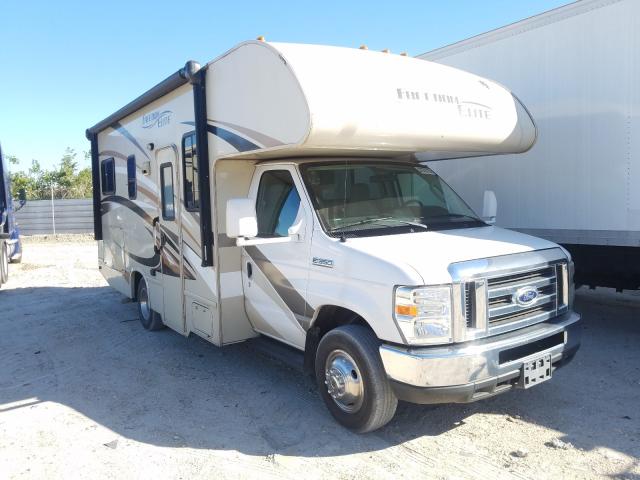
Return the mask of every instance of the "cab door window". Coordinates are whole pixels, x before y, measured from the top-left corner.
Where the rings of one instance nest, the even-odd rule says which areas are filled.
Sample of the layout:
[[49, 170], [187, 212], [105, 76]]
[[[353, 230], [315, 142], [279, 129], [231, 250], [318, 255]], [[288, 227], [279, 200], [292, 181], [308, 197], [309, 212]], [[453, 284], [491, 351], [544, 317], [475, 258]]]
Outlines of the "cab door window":
[[288, 230], [294, 223], [300, 207], [300, 198], [292, 177], [289, 171], [283, 170], [274, 170], [264, 172], [260, 180], [256, 204], [256, 209], [259, 237], [288, 237]]

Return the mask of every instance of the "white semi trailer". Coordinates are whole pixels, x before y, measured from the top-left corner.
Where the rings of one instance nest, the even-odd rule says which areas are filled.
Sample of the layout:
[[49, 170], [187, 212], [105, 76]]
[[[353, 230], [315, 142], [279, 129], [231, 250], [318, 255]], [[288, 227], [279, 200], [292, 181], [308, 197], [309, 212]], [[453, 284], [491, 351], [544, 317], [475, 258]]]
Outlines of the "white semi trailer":
[[572, 253], [576, 266], [576, 284], [624, 289], [640, 289], [640, 3], [636, 0], [583, 0], [424, 54], [420, 58], [460, 68], [498, 81], [512, 89], [530, 111], [538, 126], [538, 138], [535, 146], [523, 155], [490, 156], [482, 159], [463, 159], [430, 164], [474, 207], [482, 206], [484, 190], [489, 189], [496, 191], [499, 204], [497, 221], [499, 225], [548, 239], [561, 244]]
[[[459, 70], [403, 56], [355, 49], [255, 41], [243, 43], [202, 67], [194, 61], [87, 131], [92, 153], [95, 226], [101, 273], [114, 288], [137, 301], [142, 325], [150, 331], [167, 326], [184, 335], [197, 334], [218, 347], [264, 335], [291, 346], [317, 380], [320, 394], [336, 420], [358, 432], [374, 430], [392, 419], [398, 399], [424, 403], [475, 401], [519, 387], [528, 388], [550, 378], [554, 369], [572, 359], [580, 344], [580, 316], [572, 311], [572, 262], [567, 252], [551, 242], [488, 225], [436, 175], [412, 156], [425, 150], [434, 156], [524, 152], [535, 142], [535, 126], [522, 104], [507, 90], [489, 80]], [[478, 104], [492, 108], [490, 118]]]

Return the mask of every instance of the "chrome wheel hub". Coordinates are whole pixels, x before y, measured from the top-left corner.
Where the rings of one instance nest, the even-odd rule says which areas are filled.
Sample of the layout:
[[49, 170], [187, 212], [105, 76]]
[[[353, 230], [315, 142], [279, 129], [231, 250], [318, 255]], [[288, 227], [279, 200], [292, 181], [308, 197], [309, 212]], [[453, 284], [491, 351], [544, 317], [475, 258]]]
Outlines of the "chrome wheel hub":
[[358, 411], [362, 405], [364, 394], [364, 388], [360, 372], [357, 365], [351, 356], [342, 350], [334, 350], [328, 357], [325, 364], [325, 383], [328, 392], [336, 404], [344, 411], [350, 413]]
[[144, 319], [147, 320], [150, 318], [150, 309], [147, 289], [145, 284], [140, 291], [138, 300], [140, 308], [141, 313]]

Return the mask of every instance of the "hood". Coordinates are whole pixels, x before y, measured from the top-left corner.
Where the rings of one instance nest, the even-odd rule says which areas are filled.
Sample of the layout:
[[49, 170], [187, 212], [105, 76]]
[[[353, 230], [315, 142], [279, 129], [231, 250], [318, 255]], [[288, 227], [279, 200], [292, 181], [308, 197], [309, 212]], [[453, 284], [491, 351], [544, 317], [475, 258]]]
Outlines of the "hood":
[[423, 284], [443, 284], [452, 282], [447, 268], [452, 263], [559, 247], [557, 245], [546, 240], [502, 228], [490, 226], [484, 227], [404, 234], [354, 238], [348, 240], [345, 245], [369, 255], [391, 263], [411, 266], [423, 279]]

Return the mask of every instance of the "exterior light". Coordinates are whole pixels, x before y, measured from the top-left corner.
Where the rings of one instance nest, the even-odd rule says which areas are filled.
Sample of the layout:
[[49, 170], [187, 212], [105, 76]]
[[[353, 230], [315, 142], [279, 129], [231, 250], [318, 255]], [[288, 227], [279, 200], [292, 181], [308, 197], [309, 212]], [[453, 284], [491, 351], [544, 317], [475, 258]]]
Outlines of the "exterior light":
[[452, 311], [451, 286], [429, 286], [411, 287], [401, 286], [396, 288], [394, 306], [394, 318], [403, 335], [409, 344], [437, 344], [450, 343], [452, 339]]

